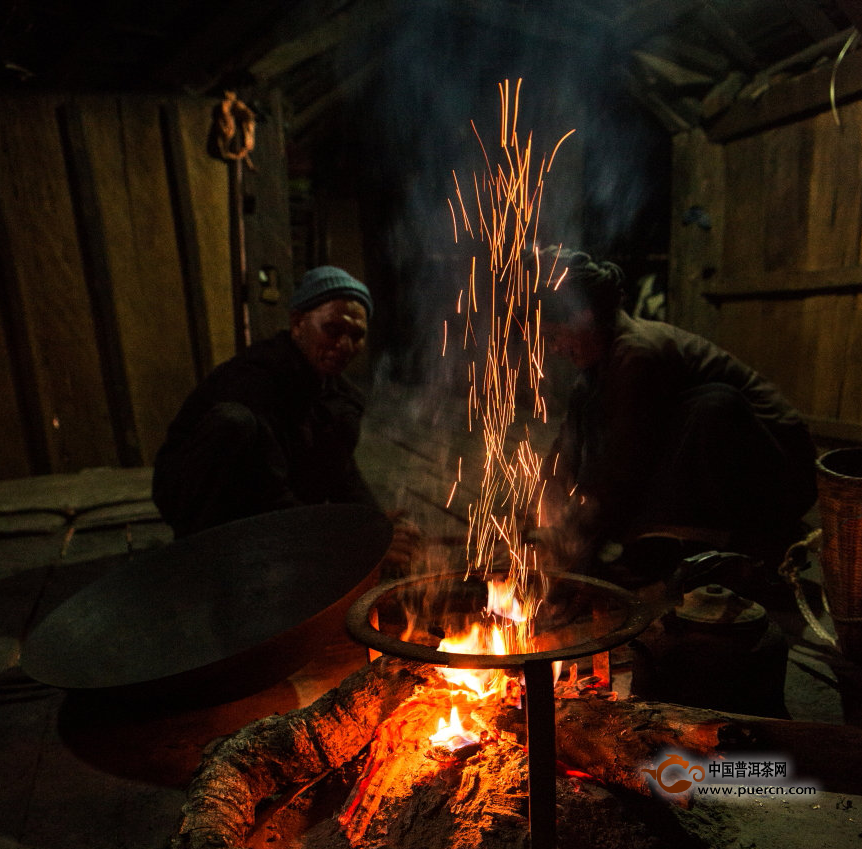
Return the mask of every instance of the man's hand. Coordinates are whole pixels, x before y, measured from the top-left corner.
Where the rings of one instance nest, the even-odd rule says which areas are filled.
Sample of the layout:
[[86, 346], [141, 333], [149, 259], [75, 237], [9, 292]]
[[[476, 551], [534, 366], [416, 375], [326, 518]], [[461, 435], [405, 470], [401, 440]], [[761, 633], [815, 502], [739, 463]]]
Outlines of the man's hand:
[[395, 510], [386, 512], [387, 517], [393, 522], [393, 536], [391, 544], [382, 561], [382, 574], [383, 578], [394, 577], [408, 573], [410, 569], [411, 562], [419, 547], [423, 537], [422, 531], [415, 523], [408, 519], [406, 510]]

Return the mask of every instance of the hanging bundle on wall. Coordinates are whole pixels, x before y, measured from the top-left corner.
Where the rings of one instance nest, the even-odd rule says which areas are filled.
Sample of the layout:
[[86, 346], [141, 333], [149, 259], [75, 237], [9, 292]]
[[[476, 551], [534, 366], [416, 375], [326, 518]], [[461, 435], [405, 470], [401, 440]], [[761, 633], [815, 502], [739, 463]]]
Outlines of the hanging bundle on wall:
[[254, 111], [241, 101], [233, 91], [225, 91], [222, 101], [214, 108], [208, 148], [211, 155], [224, 161], [243, 160], [251, 171], [255, 170], [249, 155], [255, 144], [255, 126], [256, 120]]

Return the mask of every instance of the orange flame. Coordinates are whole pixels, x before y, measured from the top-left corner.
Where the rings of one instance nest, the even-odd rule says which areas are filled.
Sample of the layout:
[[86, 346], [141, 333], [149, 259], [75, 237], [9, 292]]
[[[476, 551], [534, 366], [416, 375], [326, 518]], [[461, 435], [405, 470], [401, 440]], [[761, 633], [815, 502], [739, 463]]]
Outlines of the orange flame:
[[429, 739], [433, 745], [443, 746], [453, 751], [464, 746], [480, 742], [479, 737], [464, 729], [456, 706], [452, 706], [448, 723], [441, 717], [438, 722], [438, 730]]

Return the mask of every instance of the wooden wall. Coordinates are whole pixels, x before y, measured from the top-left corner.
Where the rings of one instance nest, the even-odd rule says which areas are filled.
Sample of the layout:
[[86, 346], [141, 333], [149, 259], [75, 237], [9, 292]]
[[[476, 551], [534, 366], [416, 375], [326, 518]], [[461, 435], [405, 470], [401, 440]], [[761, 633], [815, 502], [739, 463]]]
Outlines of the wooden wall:
[[70, 96], [46, 95], [0, 95], [3, 120], [0, 124], [0, 332], [0, 477], [6, 478], [108, 465], [150, 464], [172, 416], [199, 377], [234, 352], [227, 166], [205, 153], [213, 102], [195, 99], [170, 100], [140, 96]]
[[[862, 439], [862, 100], [841, 104], [839, 127], [828, 107], [814, 114], [727, 140], [711, 141], [701, 129], [674, 138], [674, 178], [670, 276], [671, 321], [714, 339], [774, 381], [811, 422], [814, 431], [835, 438]], [[685, 212], [695, 206], [705, 209], [711, 228], [685, 222]]]

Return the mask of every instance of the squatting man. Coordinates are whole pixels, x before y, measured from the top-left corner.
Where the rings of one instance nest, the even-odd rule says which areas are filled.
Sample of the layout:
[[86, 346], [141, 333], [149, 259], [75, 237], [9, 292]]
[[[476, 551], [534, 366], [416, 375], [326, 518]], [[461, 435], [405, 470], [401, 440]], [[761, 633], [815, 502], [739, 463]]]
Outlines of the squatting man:
[[[362, 394], [342, 373], [364, 348], [374, 304], [368, 287], [335, 266], [320, 266], [305, 273], [291, 300], [290, 326], [269, 339], [260, 341], [215, 368], [189, 395], [168, 428], [166, 439], [154, 461], [153, 500], [178, 538], [235, 520], [281, 509], [328, 502], [359, 503], [379, 507], [354, 458], [364, 408]], [[408, 562], [419, 531], [397, 511], [389, 514], [395, 522], [394, 538], [386, 559], [395, 564]]]

